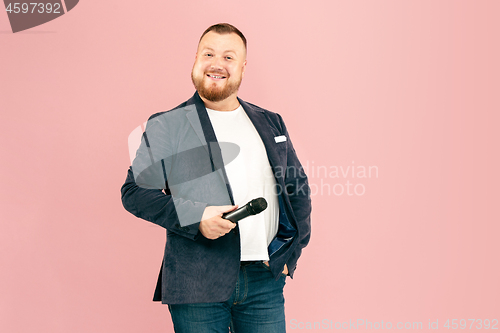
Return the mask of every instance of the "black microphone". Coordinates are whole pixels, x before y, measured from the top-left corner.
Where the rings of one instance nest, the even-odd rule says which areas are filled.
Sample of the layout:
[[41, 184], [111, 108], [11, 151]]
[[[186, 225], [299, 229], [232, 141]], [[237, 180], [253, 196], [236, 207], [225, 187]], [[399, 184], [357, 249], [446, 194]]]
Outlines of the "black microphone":
[[255, 215], [260, 213], [267, 208], [267, 202], [264, 198], [260, 197], [249, 201], [246, 205], [228, 213], [223, 213], [222, 218], [229, 220], [234, 223], [238, 222], [238, 221], [251, 215]]

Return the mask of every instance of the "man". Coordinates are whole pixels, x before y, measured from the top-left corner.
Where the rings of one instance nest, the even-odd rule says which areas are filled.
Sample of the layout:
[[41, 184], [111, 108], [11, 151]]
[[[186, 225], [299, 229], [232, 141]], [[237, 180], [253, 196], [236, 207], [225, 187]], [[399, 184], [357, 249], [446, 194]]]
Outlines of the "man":
[[[122, 201], [125, 208], [134, 215], [166, 228], [167, 238], [164, 255], [154, 299], [168, 305], [176, 332], [228, 332], [228, 327], [235, 333], [285, 332], [283, 287], [287, 276], [293, 277], [297, 261], [310, 236], [310, 218], [311, 206], [308, 182], [291, 142], [281, 116], [243, 101], [236, 96], [246, 68], [246, 39], [238, 29], [229, 24], [216, 24], [205, 31], [200, 39], [192, 72], [192, 81], [197, 91], [192, 98], [172, 110], [153, 115], [148, 121], [142, 141], [122, 189]], [[269, 206], [264, 211], [234, 223], [223, 218], [221, 214], [229, 212], [257, 197], [265, 198]]]

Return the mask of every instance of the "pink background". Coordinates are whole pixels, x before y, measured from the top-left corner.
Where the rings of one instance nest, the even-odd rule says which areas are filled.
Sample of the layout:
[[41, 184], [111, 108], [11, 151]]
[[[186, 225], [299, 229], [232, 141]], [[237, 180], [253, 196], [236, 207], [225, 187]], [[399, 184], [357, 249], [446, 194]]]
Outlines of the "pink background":
[[[287, 325], [326, 320], [341, 322], [363, 319], [373, 322], [422, 322], [426, 331], [430, 320], [439, 320], [440, 332], [446, 319], [500, 319], [499, 171], [500, 1], [479, 1], [279, 1], [107, 1], [83, 0], [69, 13], [53, 21], [21, 33], [12, 34], [5, 11], [0, 12], [0, 133], [1, 139], [0, 332], [173, 332], [167, 307], [151, 301], [165, 241], [164, 229], [136, 218], [122, 208], [119, 191], [129, 165], [127, 141], [129, 133], [153, 113], [175, 107], [194, 93], [189, 76], [200, 34], [208, 25], [228, 21], [241, 29], [248, 38], [248, 66], [239, 97], [283, 115], [301, 161], [308, 166], [313, 192], [312, 239], [299, 261], [294, 280], [288, 279], [285, 289]], [[317, 173], [322, 168], [376, 166], [378, 173], [369, 178]], [[364, 195], [328, 194], [328, 185], [338, 192], [348, 181], [364, 191]]]

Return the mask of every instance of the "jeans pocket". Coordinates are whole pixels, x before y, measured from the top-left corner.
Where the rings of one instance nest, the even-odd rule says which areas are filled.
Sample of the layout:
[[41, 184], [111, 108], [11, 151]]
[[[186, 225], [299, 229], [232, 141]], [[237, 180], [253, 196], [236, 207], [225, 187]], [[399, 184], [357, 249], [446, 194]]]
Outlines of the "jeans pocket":
[[[261, 265], [265, 267], [270, 273], [271, 271], [270, 267], [263, 262], [261, 262]], [[285, 277], [286, 279], [287, 274], [284, 274], [283, 272], [279, 273], [281, 274], [281, 277]]]

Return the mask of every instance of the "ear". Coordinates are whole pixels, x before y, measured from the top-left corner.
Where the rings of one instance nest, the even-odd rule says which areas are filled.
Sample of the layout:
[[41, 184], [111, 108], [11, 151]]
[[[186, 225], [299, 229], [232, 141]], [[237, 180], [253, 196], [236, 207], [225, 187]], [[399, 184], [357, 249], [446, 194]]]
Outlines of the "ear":
[[244, 77], [245, 72], [246, 68], [247, 60], [245, 60], [242, 67], [242, 77]]

